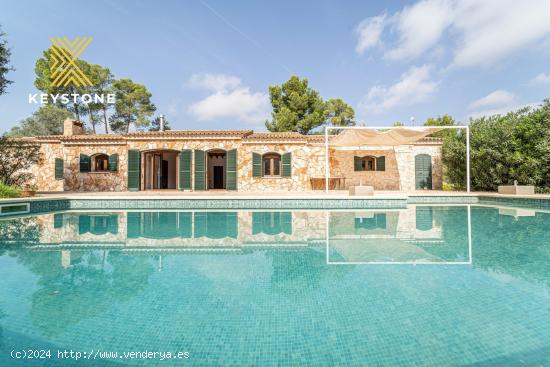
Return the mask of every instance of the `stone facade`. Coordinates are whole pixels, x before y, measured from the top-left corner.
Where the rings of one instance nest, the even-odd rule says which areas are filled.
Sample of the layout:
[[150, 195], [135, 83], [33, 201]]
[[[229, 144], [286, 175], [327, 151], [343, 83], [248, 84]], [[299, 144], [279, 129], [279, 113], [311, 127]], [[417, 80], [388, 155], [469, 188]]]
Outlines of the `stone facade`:
[[[312, 189], [311, 182], [313, 178], [321, 179], [325, 178], [325, 153], [324, 136], [306, 136], [296, 133], [254, 133], [250, 131], [168, 131], [161, 132], [97, 135], [71, 135], [40, 137], [32, 139], [41, 145], [43, 159], [33, 170], [36, 174], [36, 181], [39, 191], [74, 191], [81, 192], [114, 191], [119, 192], [128, 190], [128, 149], [137, 149], [142, 152], [141, 167], [141, 186], [143, 190], [145, 163], [142, 153], [154, 151], [180, 151], [185, 149], [209, 151], [237, 149], [237, 191], [304, 191]], [[429, 154], [432, 158], [432, 189], [442, 189], [441, 142], [435, 138], [413, 144], [395, 147], [387, 149], [359, 151], [355, 150], [329, 150], [329, 166], [330, 176], [345, 178], [345, 187], [361, 184], [371, 186], [376, 190], [398, 190], [411, 191], [415, 189], [415, 155], [420, 154]], [[252, 153], [263, 154], [267, 153], [292, 154], [291, 163], [291, 177], [253, 177]], [[97, 154], [118, 155], [118, 169], [114, 171], [92, 172], [80, 172], [80, 157], [81, 153], [91, 157]], [[354, 172], [354, 156], [366, 156], [385, 156], [385, 171]], [[54, 162], [56, 158], [63, 158], [64, 176], [62, 180], [55, 180], [55, 166]], [[178, 181], [179, 159], [176, 172], [172, 172]], [[77, 126], [72, 130], [66, 122], [66, 130], [79, 131]], [[191, 172], [195, 171], [193, 158]]]
[[[331, 176], [335, 176], [346, 177], [346, 186], [355, 185], [361, 185], [372, 186], [377, 190], [390, 190], [415, 191], [415, 156], [419, 154], [426, 154], [432, 157], [432, 190], [442, 190], [442, 177], [441, 144], [436, 144], [423, 144], [405, 145], [383, 150], [330, 150], [330, 166]], [[385, 171], [354, 171], [354, 156], [362, 157], [367, 156], [376, 157], [385, 156]]]

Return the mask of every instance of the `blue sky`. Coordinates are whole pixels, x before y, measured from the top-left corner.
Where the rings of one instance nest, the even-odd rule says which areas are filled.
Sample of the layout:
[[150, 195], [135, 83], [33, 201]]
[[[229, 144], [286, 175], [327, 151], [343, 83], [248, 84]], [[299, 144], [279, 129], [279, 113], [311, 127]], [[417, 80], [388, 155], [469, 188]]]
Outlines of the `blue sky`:
[[409, 118], [414, 115], [418, 125], [428, 117], [448, 113], [464, 123], [471, 116], [503, 112], [523, 106], [536, 104], [550, 96], [550, 0], [453, 1], [445, 0], [380, 2], [376, 1], [205, 1], [96, 1], [91, 5], [76, 6], [74, 1], [38, 2], [3, 1], [0, 23], [12, 50], [12, 64], [17, 70], [8, 75], [14, 82], [0, 99], [0, 132], [4, 132], [38, 108], [27, 103], [28, 94], [37, 92], [33, 86], [35, 61], [49, 45], [51, 36], [93, 36], [93, 41], [80, 58], [109, 67], [117, 78], [130, 78], [145, 85], [152, 92], [158, 113], [164, 113], [175, 129], [215, 129], [248, 128], [262, 130], [270, 112], [267, 91], [269, 85], [282, 83], [292, 74], [308, 78], [312, 87], [318, 90], [324, 98], [341, 97], [355, 108], [358, 121], [371, 125], [390, 125], [397, 120], [410, 124]]

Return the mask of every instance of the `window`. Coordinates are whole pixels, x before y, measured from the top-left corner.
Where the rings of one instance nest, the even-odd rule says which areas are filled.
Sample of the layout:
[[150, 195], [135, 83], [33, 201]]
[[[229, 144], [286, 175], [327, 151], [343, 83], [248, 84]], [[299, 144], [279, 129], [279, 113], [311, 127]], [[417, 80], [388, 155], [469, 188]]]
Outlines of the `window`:
[[354, 159], [354, 171], [385, 171], [385, 156], [376, 157], [370, 156], [359, 157], [355, 156]]
[[281, 176], [281, 156], [276, 153], [270, 153], [263, 155], [262, 161], [263, 163], [263, 176]]
[[374, 171], [375, 169], [375, 162], [374, 157], [363, 157], [361, 160], [362, 171]]
[[91, 157], [91, 171], [94, 172], [102, 172], [109, 171], [109, 159], [108, 155], [104, 154], [98, 154]]

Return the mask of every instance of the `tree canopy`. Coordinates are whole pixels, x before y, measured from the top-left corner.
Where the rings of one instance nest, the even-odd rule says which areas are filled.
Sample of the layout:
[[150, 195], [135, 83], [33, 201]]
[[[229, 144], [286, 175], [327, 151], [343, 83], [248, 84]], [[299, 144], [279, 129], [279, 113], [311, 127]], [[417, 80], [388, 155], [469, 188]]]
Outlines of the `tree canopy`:
[[58, 135], [63, 135], [63, 124], [65, 119], [70, 118], [74, 118], [74, 114], [67, 110], [51, 104], [46, 104], [33, 113], [33, 115], [21, 121], [18, 126], [13, 127], [6, 135], [11, 136], [16, 136], [20, 137], [27, 136]]
[[116, 95], [115, 112], [110, 118], [111, 127], [113, 131], [122, 132], [129, 132], [130, 126], [137, 128], [149, 127], [150, 123], [149, 117], [153, 114], [156, 109], [155, 105], [151, 101], [151, 94], [144, 85], [135, 83], [130, 79], [121, 79], [113, 82], [113, 90]]
[[5, 38], [5, 33], [2, 32], [0, 27], [0, 95], [6, 93], [7, 88], [9, 84], [13, 83], [13, 81], [7, 79], [7, 73], [12, 70], [15, 70], [9, 64], [11, 53], [10, 49], [8, 48], [7, 41]]
[[[99, 95], [112, 93], [112, 84], [114, 80], [114, 76], [109, 69], [97, 64], [90, 64], [86, 63], [82, 69], [92, 83], [92, 86], [89, 86], [82, 88], [82, 92], [92, 95], [96, 94]], [[112, 108], [105, 98], [102, 102], [93, 102], [84, 104], [84, 106], [89, 122], [92, 127], [92, 131], [96, 134], [96, 125], [103, 124], [105, 129], [105, 133], [108, 133], [108, 111]]]
[[[430, 117], [424, 122], [424, 126], [456, 126], [457, 124], [453, 117], [447, 114], [437, 117], [436, 118]], [[453, 129], [446, 129], [435, 133], [431, 136], [444, 138], [453, 136], [457, 134], [457, 130]]]
[[[156, 116], [151, 122], [151, 124], [148, 130], [149, 131], [160, 131], [160, 116]], [[167, 119], [165, 117], [164, 119], [164, 130], [171, 130], [171, 128]]]
[[[81, 94], [88, 93], [87, 88], [89, 87], [77, 87], [71, 83], [66, 86], [56, 86], [51, 83], [52, 70], [52, 66], [54, 62], [51, 49], [48, 49], [43, 52], [43, 56], [37, 59], [35, 66], [35, 73], [36, 75], [34, 84], [37, 89], [46, 94], [66, 94], [70, 95], [74, 93], [77, 94]], [[69, 104], [62, 104], [59, 99], [57, 102], [58, 107], [66, 109], [74, 114], [77, 120], [84, 121], [83, 117], [88, 114], [88, 110], [86, 106], [81, 100], [69, 98]], [[76, 65], [88, 75], [90, 71], [91, 65], [85, 61], [80, 59], [75, 60]], [[51, 98], [48, 98], [52, 103]]]
[[[470, 148], [471, 182], [473, 190], [486, 191], [495, 191], [498, 185], [512, 184], [515, 179], [522, 185], [535, 185], [538, 192], [550, 192], [550, 101], [546, 100], [537, 109], [525, 108], [507, 114], [482, 117], [470, 120]], [[443, 148], [443, 161], [449, 181], [455, 188], [464, 189], [466, 184], [466, 137], [463, 130], [445, 137]]]
[[[132, 124], [137, 128], [147, 128], [150, 124], [149, 118], [156, 109], [151, 101], [151, 95], [143, 85], [134, 82], [130, 79], [115, 80], [114, 76], [108, 68], [97, 64], [91, 64], [81, 59], [75, 60], [76, 64], [91, 81], [93, 86], [86, 86], [76, 87], [72, 83], [67, 86], [59, 87], [53, 86], [51, 82], [52, 67], [53, 61], [51, 48], [43, 52], [43, 56], [37, 59], [35, 66], [35, 87], [42, 92], [48, 94], [81, 94], [100, 95], [115, 94], [117, 101], [114, 106], [108, 103], [106, 98], [101, 102], [85, 103], [80, 100], [75, 101], [70, 97], [70, 104], [62, 104], [59, 99], [57, 103], [58, 107], [66, 109], [72, 113], [76, 119], [88, 123], [92, 131], [96, 134], [98, 125], [103, 125], [105, 133], [109, 133], [109, 125], [112, 130], [120, 132], [127, 131]], [[83, 118], [87, 116], [87, 121]]]
[[347, 104], [340, 98], [332, 98], [327, 101], [326, 104], [328, 112], [328, 120], [332, 126], [355, 126], [355, 113], [352, 107]]
[[299, 132], [306, 135], [316, 128], [329, 122], [335, 126], [347, 126], [355, 124], [353, 109], [341, 99], [332, 99], [326, 102], [320, 97], [319, 92], [309, 87], [308, 79], [301, 79], [297, 76], [291, 76], [289, 80], [280, 85], [269, 86], [270, 100], [273, 108], [271, 121], [266, 121], [266, 126], [268, 130], [273, 132], [292, 131]]

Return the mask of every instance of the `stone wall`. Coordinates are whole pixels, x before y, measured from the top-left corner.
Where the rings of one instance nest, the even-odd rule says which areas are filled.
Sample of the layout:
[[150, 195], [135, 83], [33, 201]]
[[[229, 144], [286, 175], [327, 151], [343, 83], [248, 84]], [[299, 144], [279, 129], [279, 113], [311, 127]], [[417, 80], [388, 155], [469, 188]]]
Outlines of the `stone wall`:
[[[104, 191], [125, 191], [127, 188], [127, 149], [125, 145], [66, 145], [64, 148], [64, 191], [87, 191], [91, 192]], [[118, 170], [114, 172], [109, 171], [105, 172], [80, 172], [80, 154], [84, 154], [91, 157], [96, 154], [108, 154], [109, 155], [118, 154]]]
[[[373, 186], [375, 190], [399, 190], [401, 178], [400, 173], [397, 167], [397, 158], [395, 152], [391, 150], [331, 150], [330, 155], [330, 168], [331, 176], [342, 177], [346, 178], [346, 187], [361, 185]], [[385, 155], [385, 171], [354, 171], [354, 156], [362, 157], [367, 156], [379, 157]]]
[[[127, 169], [128, 149], [138, 149], [142, 151], [198, 149], [206, 151], [220, 149], [224, 150], [237, 149], [237, 185], [239, 191], [305, 191], [311, 189], [311, 178], [325, 178], [325, 148], [323, 143], [307, 144], [301, 141], [291, 141], [283, 143], [242, 141], [238, 138], [212, 139], [207, 138], [199, 139], [154, 138], [149, 139], [129, 139], [117, 142], [95, 142], [90, 141], [55, 143], [42, 143], [41, 149], [44, 154], [42, 161], [36, 168], [36, 182], [40, 191], [127, 191]], [[424, 153], [432, 156], [433, 189], [442, 189], [441, 145], [408, 145], [389, 150], [349, 151], [330, 150], [330, 177], [346, 177], [346, 186], [362, 184], [372, 186], [378, 190], [398, 190], [411, 191], [415, 189], [415, 155]], [[270, 152], [281, 154], [292, 153], [291, 177], [252, 177], [252, 153], [266, 154]], [[119, 154], [118, 172], [80, 172], [80, 154], [91, 156], [98, 153], [111, 154]], [[385, 156], [386, 171], [376, 171], [354, 172], [353, 156]], [[54, 180], [54, 158], [64, 158], [64, 180]], [[144, 162], [142, 158], [142, 178], [144, 170]], [[194, 159], [192, 159], [192, 171], [194, 171]]]
[[[310, 180], [311, 177], [324, 177], [324, 147], [309, 145], [304, 145], [303, 143], [293, 144], [256, 143], [254, 144], [243, 144], [238, 154], [238, 187], [239, 191], [305, 191], [311, 189]], [[291, 177], [252, 177], [252, 153], [264, 154], [267, 153], [279, 153], [277, 154], [292, 153]]]
[[[330, 150], [330, 170], [331, 176], [345, 177], [347, 186], [362, 184], [368, 186], [373, 186], [375, 190], [390, 190], [415, 191], [415, 156], [419, 154], [429, 154], [432, 158], [432, 189], [437, 190], [442, 190], [442, 173], [441, 146], [437, 145], [405, 145], [395, 147], [395, 149], [383, 150]], [[354, 171], [354, 156], [364, 157], [365, 156], [372, 156], [374, 157], [385, 156], [385, 171]]]
[[63, 191], [64, 187], [63, 184], [63, 180], [55, 180], [55, 158], [63, 158], [63, 146], [59, 143], [48, 143], [46, 144], [41, 144], [40, 150], [42, 154], [42, 158], [35, 167], [30, 170], [35, 176], [35, 182], [38, 187], [38, 190], [43, 191]]

